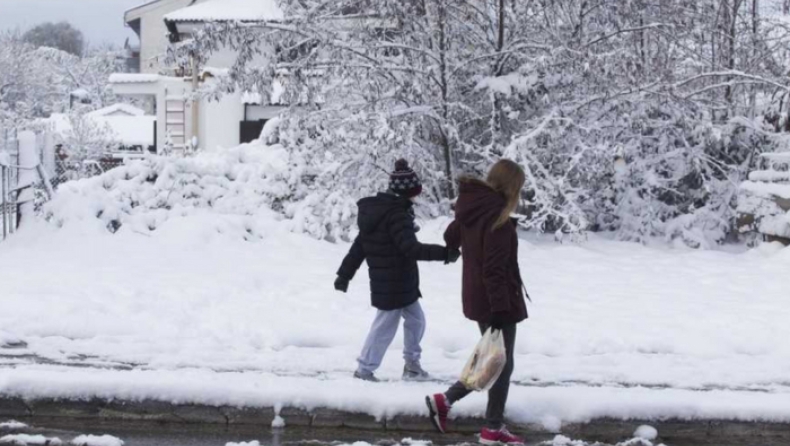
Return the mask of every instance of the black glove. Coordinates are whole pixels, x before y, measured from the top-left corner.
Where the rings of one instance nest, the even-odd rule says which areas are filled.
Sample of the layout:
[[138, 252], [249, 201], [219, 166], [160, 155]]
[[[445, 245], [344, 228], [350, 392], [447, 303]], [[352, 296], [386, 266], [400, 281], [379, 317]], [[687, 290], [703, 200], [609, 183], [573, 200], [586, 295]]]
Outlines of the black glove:
[[507, 321], [508, 313], [504, 312], [499, 312], [495, 313], [492, 313], [489, 325], [493, 330], [501, 330], [506, 324], [507, 326]]
[[446, 253], [445, 264], [455, 263], [460, 257], [461, 255], [461, 251], [457, 249], [446, 248]]
[[335, 290], [340, 291], [346, 293], [348, 289], [349, 284], [348, 280], [338, 276], [334, 283], [334, 286]]

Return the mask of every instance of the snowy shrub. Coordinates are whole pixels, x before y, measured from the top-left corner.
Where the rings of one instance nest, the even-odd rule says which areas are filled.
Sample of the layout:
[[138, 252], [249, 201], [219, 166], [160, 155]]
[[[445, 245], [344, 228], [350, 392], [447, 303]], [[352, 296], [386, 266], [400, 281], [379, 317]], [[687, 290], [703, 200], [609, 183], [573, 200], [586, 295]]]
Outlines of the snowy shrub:
[[[53, 201], [45, 205], [43, 211], [46, 219], [60, 226], [75, 225], [99, 226], [115, 233], [122, 228], [144, 233], [154, 231], [169, 219], [208, 212], [223, 215], [270, 219], [273, 211], [290, 221], [293, 231], [306, 233], [316, 238], [332, 240], [346, 237], [353, 226], [356, 210], [354, 194], [348, 189], [333, 187], [332, 180], [338, 167], [334, 166], [317, 171], [304, 154], [287, 152], [281, 145], [268, 146], [257, 143], [218, 152], [207, 152], [191, 157], [152, 157], [119, 167], [99, 176], [63, 184]], [[246, 230], [253, 233], [253, 226]]]

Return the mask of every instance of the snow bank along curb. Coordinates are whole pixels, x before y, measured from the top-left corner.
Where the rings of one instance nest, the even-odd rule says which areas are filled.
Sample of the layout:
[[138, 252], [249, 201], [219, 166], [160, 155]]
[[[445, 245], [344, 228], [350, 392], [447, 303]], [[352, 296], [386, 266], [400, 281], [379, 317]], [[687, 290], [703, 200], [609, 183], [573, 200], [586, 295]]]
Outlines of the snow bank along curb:
[[[222, 425], [270, 427], [278, 409], [272, 407], [238, 407], [191, 404], [173, 404], [151, 400], [143, 401], [100, 400], [94, 399], [89, 401], [44, 399], [30, 400], [12, 397], [0, 397], [0, 417], [24, 420], [31, 418], [42, 419], [50, 418], [126, 422]], [[790, 423], [752, 422], [724, 420], [690, 420], [668, 419], [659, 421], [653, 420], [617, 420], [609, 418], [601, 418], [585, 423], [569, 423], [562, 426], [561, 433], [579, 438], [594, 439], [608, 439], [629, 438], [638, 427], [648, 424], [656, 427], [662, 439], [678, 439], [757, 438], [790, 439]], [[377, 419], [370, 415], [323, 408], [319, 408], [309, 411], [291, 407], [282, 407], [279, 412], [288, 427], [335, 428], [421, 432], [434, 430], [426, 416], [396, 416], [386, 419]], [[460, 418], [452, 421], [451, 430], [457, 433], [470, 433], [478, 431], [482, 420], [473, 418]], [[519, 431], [532, 436], [559, 433], [539, 424], [523, 424], [515, 426]]]

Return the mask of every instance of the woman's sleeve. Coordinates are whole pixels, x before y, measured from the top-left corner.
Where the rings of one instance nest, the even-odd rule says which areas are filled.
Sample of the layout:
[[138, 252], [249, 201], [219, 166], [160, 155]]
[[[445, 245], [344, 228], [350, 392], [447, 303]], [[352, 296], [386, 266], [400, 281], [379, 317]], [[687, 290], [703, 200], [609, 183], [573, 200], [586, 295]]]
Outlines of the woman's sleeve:
[[444, 238], [446, 245], [448, 249], [459, 249], [461, 244], [461, 226], [458, 220], [453, 220], [453, 222], [449, 225], [444, 234]]

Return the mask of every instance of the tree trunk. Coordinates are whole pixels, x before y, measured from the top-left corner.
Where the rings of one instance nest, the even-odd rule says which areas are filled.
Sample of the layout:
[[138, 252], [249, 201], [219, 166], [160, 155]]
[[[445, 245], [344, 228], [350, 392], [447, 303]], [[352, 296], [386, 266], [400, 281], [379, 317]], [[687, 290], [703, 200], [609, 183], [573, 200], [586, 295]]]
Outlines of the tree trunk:
[[[728, 70], [735, 70], [736, 66], [736, 49], [737, 29], [738, 13], [742, 4], [743, 0], [732, 0], [732, 4], [727, 0], [725, 7], [727, 32], [726, 36], [728, 49], [726, 65]], [[726, 87], [725, 98], [727, 105], [727, 118], [733, 117], [735, 113], [734, 106], [734, 88], [731, 84]], [[733, 77], [729, 76], [727, 80], [732, 83]]]
[[447, 195], [449, 199], [455, 199], [455, 191], [452, 166], [452, 143], [448, 134], [447, 124], [449, 123], [449, 87], [447, 54], [448, 50], [447, 23], [447, 8], [444, 0], [438, 2], [439, 51], [440, 55], [440, 70], [442, 105], [442, 111], [441, 136], [447, 188]]
[[[752, 0], [752, 50], [755, 58], [754, 63], [759, 56], [758, 46], [759, 42], [759, 0]], [[753, 120], [756, 115], [756, 106], [757, 86], [752, 86], [750, 93], [750, 116]]]
[[[641, 65], [639, 68], [640, 74], [644, 75], [648, 70], [647, 66], [646, 49], [646, 38], [645, 34], [646, 32], [644, 29], [639, 32], [639, 44]], [[640, 27], [644, 27], [644, 17], [640, 15], [639, 21]]]
[[498, 41], [498, 51], [500, 52], [504, 49], [505, 19], [505, 0], [500, 0], [499, 5]]

